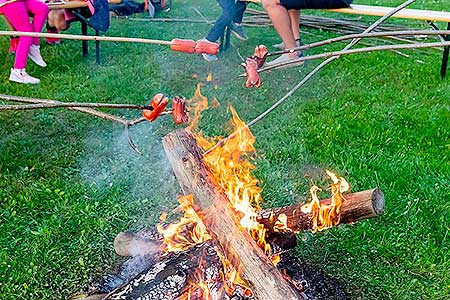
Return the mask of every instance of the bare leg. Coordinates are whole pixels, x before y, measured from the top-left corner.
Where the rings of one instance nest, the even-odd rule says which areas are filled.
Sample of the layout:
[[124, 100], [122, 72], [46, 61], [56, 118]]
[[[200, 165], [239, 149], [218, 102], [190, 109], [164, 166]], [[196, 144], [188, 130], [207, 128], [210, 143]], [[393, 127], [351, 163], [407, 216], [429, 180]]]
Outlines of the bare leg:
[[49, 12], [48, 19], [48, 24], [52, 27], [58, 28], [57, 29], [58, 31], [62, 31], [67, 30], [69, 26], [65, 20], [64, 11], [62, 10], [53, 10]]
[[300, 16], [300, 10], [290, 10], [288, 11], [291, 23], [291, 27], [295, 41], [300, 39], [300, 33], [299, 28], [300, 24], [299, 20]]
[[[296, 46], [294, 35], [292, 29], [290, 18], [288, 11], [285, 7], [281, 6], [279, 0], [262, 0], [263, 7], [267, 12], [276, 30], [280, 36], [284, 44], [286, 49], [290, 49]], [[296, 56], [296, 53], [290, 53], [291, 56]]]

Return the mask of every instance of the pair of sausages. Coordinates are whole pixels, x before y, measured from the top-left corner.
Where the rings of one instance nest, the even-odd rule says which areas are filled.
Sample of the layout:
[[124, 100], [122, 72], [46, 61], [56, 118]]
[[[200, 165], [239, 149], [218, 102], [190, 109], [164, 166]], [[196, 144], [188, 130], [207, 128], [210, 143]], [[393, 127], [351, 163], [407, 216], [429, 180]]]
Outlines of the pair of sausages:
[[263, 45], [260, 45], [255, 48], [253, 56], [247, 58], [245, 63], [241, 65], [243, 65], [246, 71], [247, 79], [245, 85], [247, 88], [256, 87], [260, 87], [262, 83], [261, 78], [257, 70], [264, 65], [268, 52], [267, 47]]
[[[165, 109], [169, 102], [168, 96], [167, 98], [161, 93], [154, 95], [149, 105], [151, 109], [144, 109], [143, 114], [144, 118], [151, 122], [155, 121], [161, 114]], [[175, 96], [172, 101], [172, 115], [175, 123], [178, 124], [186, 123], [190, 120], [186, 110], [186, 99]]]

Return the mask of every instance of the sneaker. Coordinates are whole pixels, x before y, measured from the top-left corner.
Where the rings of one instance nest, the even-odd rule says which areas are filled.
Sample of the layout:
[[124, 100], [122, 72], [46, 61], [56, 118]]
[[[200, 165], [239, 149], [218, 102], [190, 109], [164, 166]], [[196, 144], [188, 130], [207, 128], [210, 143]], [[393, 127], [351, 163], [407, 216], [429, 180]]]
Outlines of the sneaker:
[[16, 53], [19, 42], [19, 37], [11, 37], [10, 40], [10, 45], [9, 52], [10, 54], [14, 54]]
[[[301, 52], [296, 55], [297, 56], [292, 56], [286, 53], [281, 55], [276, 59], [267, 63], [266, 62], [266, 66], [273, 66], [281, 63], [293, 61], [297, 60], [299, 57], [303, 56]], [[298, 63], [300, 64], [301, 65], [305, 62], [303, 61]]]
[[[281, 43], [273, 45], [273, 47], [279, 49], [283, 50], [285, 49], [284, 44], [282, 41]], [[296, 39], [296, 45], [298, 48], [301, 44], [301, 40], [300, 39]]]
[[210, 62], [217, 61], [218, 59], [217, 55], [213, 55], [204, 53], [202, 53], [202, 57], [207, 61]]
[[[57, 38], [46, 38], [46, 43], [50, 45], [54, 45], [61, 44], [61, 39]], [[54, 33], [58, 34], [60, 32], [55, 28], [47, 28], [47, 33]]]
[[248, 40], [248, 37], [245, 32], [243, 28], [242, 24], [238, 24], [234, 22], [231, 22], [230, 26], [231, 34], [232, 32], [234, 36], [243, 41], [244, 41]]
[[38, 45], [33, 45], [35, 44], [31, 45], [29, 50], [28, 57], [39, 66], [44, 67], [48, 66], [47, 65], [43, 59], [40, 52], [40, 46]]
[[31, 76], [26, 73], [25, 69], [11, 69], [9, 80], [14, 82], [28, 84], [39, 84], [40, 82], [40, 80]]

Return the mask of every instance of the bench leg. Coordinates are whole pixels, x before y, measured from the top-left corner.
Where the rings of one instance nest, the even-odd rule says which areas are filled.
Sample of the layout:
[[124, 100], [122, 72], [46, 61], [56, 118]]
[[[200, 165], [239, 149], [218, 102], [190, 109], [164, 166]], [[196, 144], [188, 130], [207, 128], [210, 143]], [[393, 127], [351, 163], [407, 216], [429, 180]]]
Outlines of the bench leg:
[[[450, 51], [450, 46], [446, 46], [445, 48], [444, 46], [444, 50], [441, 68], [441, 77], [443, 80], [446, 76], [447, 69]], [[450, 35], [445, 35], [444, 38], [446, 41], [450, 41]], [[450, 23], [449, 21], [447, 28], [447, 30], [450, 30]]]
[[[88, 42], [87, 40], [83, 40], [82, 43], [82, 51], [83, 57], [87, 57], [88, 55]], [[81, 31], [82, 35], [87, 36], [87, 24], [85, 22], [81, 21]]]
[[[100, 43], [97, 39], [95, 42], [96, 48], [96, 63], [99, 64], [100, 64]], [[99, 32], [97, 29], [95, 32], [96, 36], [99, 36]]]

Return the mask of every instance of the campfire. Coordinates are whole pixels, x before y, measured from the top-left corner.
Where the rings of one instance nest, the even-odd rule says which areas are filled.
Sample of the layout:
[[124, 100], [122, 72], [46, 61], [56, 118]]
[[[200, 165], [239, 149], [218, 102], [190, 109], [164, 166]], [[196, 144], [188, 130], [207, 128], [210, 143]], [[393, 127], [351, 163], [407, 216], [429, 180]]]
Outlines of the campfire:
[[306, 284], [291, 277], [276, 265], [282, 260], [281, 253], [296, 246], [295, 233], [306, 230], [319, 231], [344, 223], [351, 223], [383, 213], [384, 203], [383, 193], [377, 189], [347, 195], [350, 186], [345, 179], [325, 171], [331, 182], [329, 199], [320, 200], [317, 194], [321, 189], [315, 185], [310, 189], [311, 202], [279, 208], [261, 209], [262, 198], [258, 180], [252, 174], [256, 167], [253, 162], [256, 155], [255, 137], [233, 108], [229, 108], [232, 115], [231, 124], [233, 135], [217, 145], [219, 138], [206, 138], [200, 133], [194, 134], [202, 110], [208, 109], [208, 100], [201, 93], [199, 84], [193, 100], [196, 104], [190, 127], [167, 134], [163, 141], [163, 146], [184, 195], [179, 197], [179, 205], [175, 211], [179, 216], [177, 221], [170, 223], [165, 212], [161, 216], [161, 222], [157, 227], [158, 232], [120, 233], [115, 240], [115, 248], [118, 255], [148, 257], [146, 266], [116, 287], [101, 299], [229, 300], [234, 299], [308, 299]]

